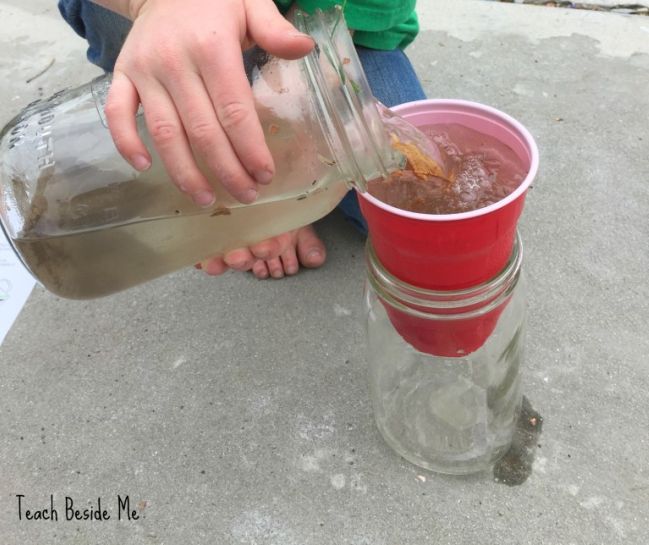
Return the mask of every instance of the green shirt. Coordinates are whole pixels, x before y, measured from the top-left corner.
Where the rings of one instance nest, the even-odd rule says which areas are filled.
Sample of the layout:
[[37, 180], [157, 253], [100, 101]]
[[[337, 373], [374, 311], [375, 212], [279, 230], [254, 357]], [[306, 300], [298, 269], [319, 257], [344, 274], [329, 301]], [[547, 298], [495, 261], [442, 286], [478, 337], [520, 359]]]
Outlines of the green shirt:
[[[345, 19], [349, 28], [354, 30], [353, 40], [358, 45], [374, 49], [391, 50], [399, 48], [404, 48], [414, 40], [419, 28], [415, 8], [416, 0], [347, 0], [344, 10]], [[343, 0], [297, 0], [295, 3], [306, 12], [311, 13], [317, 8], [325, 10], [337, 4], [343, 4]], [[274, 0], [280, 11], [284, 12], [293, 4], [293, 0]]]

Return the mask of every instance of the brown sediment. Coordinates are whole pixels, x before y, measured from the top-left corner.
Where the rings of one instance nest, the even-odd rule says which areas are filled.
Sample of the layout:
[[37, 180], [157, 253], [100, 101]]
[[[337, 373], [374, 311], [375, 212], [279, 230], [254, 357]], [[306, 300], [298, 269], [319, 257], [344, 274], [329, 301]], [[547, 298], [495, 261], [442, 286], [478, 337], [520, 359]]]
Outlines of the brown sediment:
[[445, 204], [451, 184], [444, 178], [436, 176], [428, 176], [424, 179], [418, 177], [413, 170], [408, 168], [391, 173], [388, 178], [373, 180], [368, 183], [368, 192], [379, 200], [395, 207], [419, 213], [436, 214], [446, 213]]
[[228, 208], [221, 205], [218, 205], [213, 211], [210, 215], [210, 217], [213, 217], [223, 215], [231, 215], [231, 210]]
[[425, 155], [415, 144], [409, 143], [401, 142], [397, 136], [393, 134], [391, 137], [391, 143], [392, 147], [404, 155], [407, 161], [406, 169], [412, 171], [420, 180], [427, 180], [432, 177], [441, 178], [450, 181], [441, 166], [433, 159], [429, 156]]
[[416, 143], [402, 141], [395, 133], [390, 134], [391, 146], [405, 157], [406, 163], [403, 169], [392, 172], [389, 176], [383, 179], [372, 180], [368, 184], [368, 192], [383, 202], [395, 207], [419, 213], [438, 214], [447, 213], [444, 204], [448, 199], [448, 193], [453, 191], [455, 177], [453, 171], [449, 175], [437, 161], [427, 154], [423, 152]]

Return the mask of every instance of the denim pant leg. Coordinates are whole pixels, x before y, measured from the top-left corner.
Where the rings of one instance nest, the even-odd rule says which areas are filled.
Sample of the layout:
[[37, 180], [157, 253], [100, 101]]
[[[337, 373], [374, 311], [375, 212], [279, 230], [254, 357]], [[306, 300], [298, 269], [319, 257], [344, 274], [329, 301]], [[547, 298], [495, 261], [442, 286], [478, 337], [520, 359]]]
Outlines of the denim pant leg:
[[107, 72], [113, 72], [115, 62], [132, 24], [129, 20], [88, 0], [59, 0], [58, 7], [62, 16], [74, 30], [78, 34], [87, 40], [88, 44], [87, 57], [90, 62], [98, 66]]
[[[108, 72], [112, 71], [117, 57], [131, 26], [131, 22], [120, 16], [87, 0], [59, 0], [59, 10], [64, 18], [78, 34], [86, 39], [89, 45], [87, 53], [88, 59]], [[388, 107], [402, 103], [426, 98], [420, 83], [409, 60], [401, 49], [388, 51], [370, 49], [358, 46], [357, 51], [371, 89], [375, 97]], [[347, 220], [363, 233], [367, 234], [367, 227], [360, 210], [355, 192], [350, 190], [338, 206]]]

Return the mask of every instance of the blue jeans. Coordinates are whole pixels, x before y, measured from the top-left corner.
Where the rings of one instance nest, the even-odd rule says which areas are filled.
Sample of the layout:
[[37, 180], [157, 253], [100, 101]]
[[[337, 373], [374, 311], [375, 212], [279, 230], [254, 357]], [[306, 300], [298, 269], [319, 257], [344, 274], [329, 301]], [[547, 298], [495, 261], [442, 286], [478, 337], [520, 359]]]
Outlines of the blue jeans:
[[[88, 43], [87, 57], [89, 61], [108, 72], [112, 71], [117, 57], [131, 26], [130, 21], [88, 0], [59, 0], [58, 6], [62, 16], [80, 36], [86, 39]], [[357, 46], [357, 52], [374, 96], [388, 107], [402, 103], [426, 98], [424, 92], [411, 64], [404, 52], [400, 49], [387, 51], [370, 49]], [[346, 219], [362, 232], [367, 234], [367, 227], [360, 210], [355, 192], [351, 190], [341, 202], [338, 207], [343, 213]]]

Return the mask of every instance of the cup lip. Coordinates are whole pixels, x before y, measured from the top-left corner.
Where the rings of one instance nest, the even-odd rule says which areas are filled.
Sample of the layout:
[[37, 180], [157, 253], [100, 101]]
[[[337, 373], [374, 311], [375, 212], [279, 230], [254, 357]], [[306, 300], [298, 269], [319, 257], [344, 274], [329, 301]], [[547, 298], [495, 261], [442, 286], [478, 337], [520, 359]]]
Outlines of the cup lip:
[[486, 113], [511, 125], [523, 138], [531, 155], [530, 166], [526, 177], [517, 188], [503, 199], [486, 207], [464, 212], [444, 214], [430, 214], [408, 211], [386, 204], [367, 192], [356, 191], [360, 197], [392, 214], [419, 221], [441, 221], [445, 222], [463, 220], [474, 218], [489, 214], [505, 207], [519, 198], [525, 193], [536, 176], [539, 164], [539, 154], [537, 145], [531, 133], [518, 121], [509, 115], [493, 107], [473, 101], [458, 99], [424, 99], [401, 104], [390, 108], [396, 113], [427, 106], [444, 107], [460, 107], [471, 108], [477, 113]]

